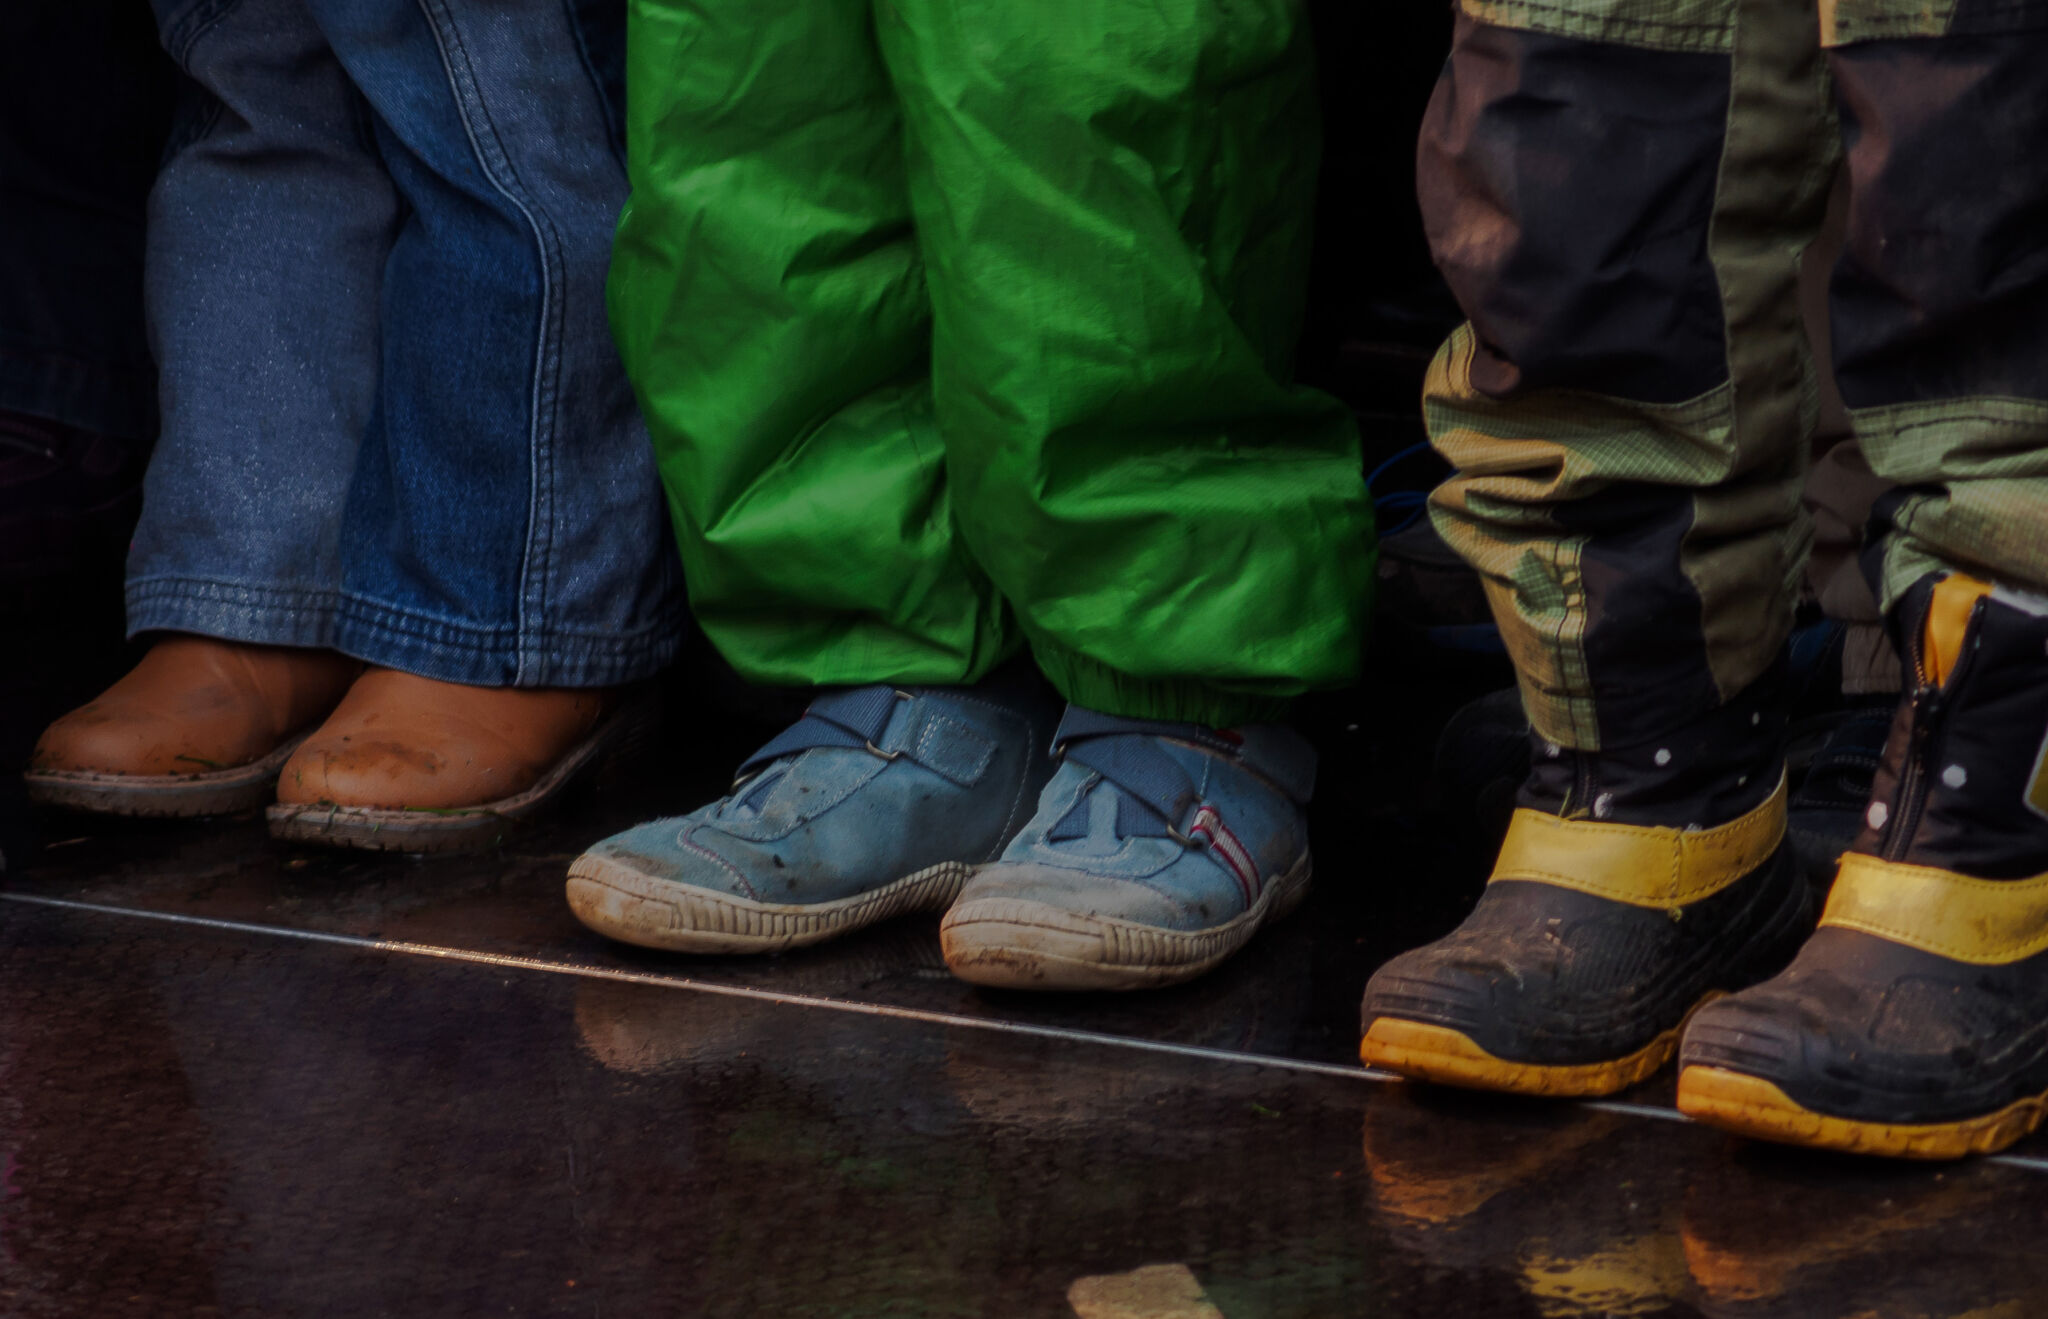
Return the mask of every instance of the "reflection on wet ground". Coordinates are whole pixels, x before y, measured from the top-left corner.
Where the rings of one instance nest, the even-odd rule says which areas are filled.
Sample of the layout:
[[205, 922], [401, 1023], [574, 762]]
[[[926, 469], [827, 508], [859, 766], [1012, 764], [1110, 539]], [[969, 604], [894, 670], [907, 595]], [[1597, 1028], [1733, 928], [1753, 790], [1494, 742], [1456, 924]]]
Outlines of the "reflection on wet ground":
[[1073, 1315], [1093, 1319], [1277, 1316], [1846, 1316], [1917, 1319], [2048, 1315], [2048, 1272], [2038, 1262], [2048, 1208], [2048, 1159], [2038, 1141], [2006, 1161], [1942, 1168], [1872, 1165], [1751, 1147], [1675, 1120], [1663, 1081], [1604, 1106], [1523, 1104], [1411, 1089], [1356, 1068], [1354, 1009], [1365, 976], [1383, 957], [1454, 922], [1483, 877], [1485, 840], [1417, 789], [1428, 730], [1459, 693], [1453, 685], [1389, 713], [1353, 693], [1309, 712], [1327, 753], [1318, 827], [1319, 891], [1301, 913], [1207, 981], [1152, 995], [1057, 999], [978, 992], [945, 973], [932, 921], [905, 922], [785, 958], [684, 960], [610, 946], [573, 923], [559, 897], [563, 865], [589, 839], [709, 796], [762, 732], [748, 723], [690, 731], [683, 769], [606, 785], [553, 825], [482, 857], [426, 862], [274, 845], [253, 818], [179, 827], [45, 821], [49, 849], [0, 893], [0, 1315]]

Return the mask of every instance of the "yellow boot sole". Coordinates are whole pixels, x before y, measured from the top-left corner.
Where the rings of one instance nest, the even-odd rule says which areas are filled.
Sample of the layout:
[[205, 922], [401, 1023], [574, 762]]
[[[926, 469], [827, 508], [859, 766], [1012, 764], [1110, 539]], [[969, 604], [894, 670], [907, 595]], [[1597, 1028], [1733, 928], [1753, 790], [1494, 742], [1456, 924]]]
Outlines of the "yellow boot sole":
[[1881, 1123], [1828, 1116], [1803, 1107], [1770, 1081], [1721, 1068], [1695, 1065], [1682, 1069], [1676, 1094], [1679, 1111], [1706, 1125], [1768, 1141], [1820, 1149], [1923, 1160], [1949, 1160], [2001, 1151], [2036, 1130], [2048, 1113], [2048, 1094], [2022, 1099], [1993, 1113], [1954, 1122], [1922, 1124]]
[[1362, 1062], [1412, 1079], [1465, 1088], [1547, 1097], [1590, 1097], [1614, 1093], [1646, 1079], [1667, 1064], [1675, 1054], [1683, 1025], [1659, 1034], [1651, 1043], [1623, 1057], [1591, 1064], [1547, 1065], [1512, 1062], [1492, 1055], [1464, 1034], [1450, 1028], [1383, 1017], [1372, 1022], [1361, 1043], [1360, 1055]]

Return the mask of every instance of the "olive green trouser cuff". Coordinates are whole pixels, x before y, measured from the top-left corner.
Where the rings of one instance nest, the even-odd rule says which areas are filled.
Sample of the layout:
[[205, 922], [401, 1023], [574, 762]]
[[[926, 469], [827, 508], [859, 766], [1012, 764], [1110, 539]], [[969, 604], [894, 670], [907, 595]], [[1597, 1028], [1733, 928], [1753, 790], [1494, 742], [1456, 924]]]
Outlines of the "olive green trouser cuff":
[[1434, 253], [1469, 319], [1436, 357], [1424, 395], [1430, 436], [1457, 472], [1431, 499], [1436, 526], [1485, 580], [1534, 725], [1550, 741], [1587, 751], [1638, 743], [1724, 703], [1769, 667], [1788, 632], [1810, 525], [1797, 500], [1815, 418], [1814, 376], [1796, 294], [1796, 269], [1845, 149], [1853, 178], [1844, 255], [1831, 277], [1834, 374], [1873, 472], [1899, 488], [1878, 503], [1878, 596], [1886, 608], [1927, 572], [1958, 570], [2030, 590], [2048, 589], [2048, 287], [2045, 264], [2012, 242], [2048, 205], [2047, 0], [1460, 0], [1454, 50], [1425, 120], [1419, 152], [1420, 200]]
[[[1746, 22], [1742, 0], [1456, 0], [1455, 9], [1477, 23], [1653, 51], [1730, 55], [1737, 50], [1739, 30], [1751, 44], [1758, 36]], [[2039, 0], [1802, 0], [1803, 13], [1815, 21], [1806, 25], [1823, 47], [1833, 48], [1869, 41], [2015, 31], [2042, 26]]]
[[2039, 594], [2048, 593], [2048, 400], [1979, 397], [1850, 410], [1872, 468], [1901, 487], [1878, 504], [1887, 532], [1880, 545], [1879, 602], [1888, 612], [1915, 581], [1932, 572], [1958, 571]]

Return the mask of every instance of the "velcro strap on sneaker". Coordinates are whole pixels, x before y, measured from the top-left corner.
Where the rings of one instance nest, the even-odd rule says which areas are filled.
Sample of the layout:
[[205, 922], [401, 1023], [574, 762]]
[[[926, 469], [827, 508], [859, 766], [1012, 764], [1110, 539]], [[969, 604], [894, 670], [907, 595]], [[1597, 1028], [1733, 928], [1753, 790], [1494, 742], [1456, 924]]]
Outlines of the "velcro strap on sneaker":
[[957, 719], [946, 717], [935, 700], [922, 699], [916, 694], [878, 685], [823, 695], [812, 702], [803, 717], [752, 755], [737, 771], [741, 779], [780, 759], [819, 747], [862, 749], [887, 759], [907, 758], [962, 786], [973, 786], [987, 770], [997, 749], [994, 741]]
[[895, 689], [887, 686], [871, 686], [819, 696], [807, 708], [803, 716], [748, 758], [739, 768], [738, 777], [742, 778], [779, 759], [818, 747], [867, 748], [883, 737], [900, 698]]
[[1978, 879], [1935, 867], [1888, 861], [1859, 852], [1843, 855], [1820, 924], [1851, 929], [1957, 961], [1980, 965], [2002, 965], [2024, 960], [2048, 950], [2048, 875], [2012, 880]]
[[[1095, 773], [1119, 789], [1116, 830], [1119, 837], [1183, 836], [1199, 804], [1198, 786], [1186, 770], [1160, 747], [1159, 738], [1188, 743], [1241, 764], [1271, 781], [1297, 803], [1306, 804], [1312, 794], [1316, 760], [1314, 750], [1294, 731], [1278, 726], [1256, 726], [1243, 730], [1214, 730], [1196, 724], [1121, 718], [1070, 705], [1054, 737], [1055, 753]], [[1047, 833], [1051, 842], [1086, 836], [1086, 810], [1079, 806]]]
[[998, 748], [996, 742], [962, 720], [948, 716], [940, 703], [928, 700], [910, 702], [878, 741], [879, 749], [889, 757], [904, 757], [963, 787], [972, 787], [987, 772]]
[[1784, 778], [1766, 802], [1732, 822], [1706, 829], [1642, 826], [1563, 818], [1525, 808], [1516, 811], [1489, 882], [1518, 881], [1545, 883], [1636, 906], [1668, 909], [1696, 902], [1726, 888], [1767, 861], [1785, 836], [1787, 788]]

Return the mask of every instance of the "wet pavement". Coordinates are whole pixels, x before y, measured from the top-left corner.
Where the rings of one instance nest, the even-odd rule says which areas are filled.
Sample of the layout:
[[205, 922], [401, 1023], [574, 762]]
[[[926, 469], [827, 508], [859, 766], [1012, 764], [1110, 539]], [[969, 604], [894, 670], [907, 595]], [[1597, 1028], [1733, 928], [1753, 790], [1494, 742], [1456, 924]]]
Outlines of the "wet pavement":
[[676, 958], [619, 947], [581, 930], [560, 901], [564, 865], [591, 838], [714, 795], [772, 718], [679, 722], [663, 738], [663, 762], [584, 793], [561, 819], [481, 856], [427, 862], [273, 844], [255, 818], [178, 826], [42, 819], [45, 848], [0, 887], [0, 1315], [1078, 1315], [1088, 1319], [1281, 1316], [1846, 1316], [1915, 1319], [2048, 1315], [2048, 1144], [1964, 1168], [1889, 1167], [1748, 1146], [1677, 1120], [1665, 1080], [1606, 1104], [1528, 1104], [1417, 1090], [1356, 1066], [1354, 1006], [1377, 962], [1455, 921], [1484, 877], [1486, 829], [1431, 799], [1427, 741], [1452, 706], [1497, 674], [1476, 661], [1385, 704], [1368, 698], [1385, 676], [1303, 712], [1327, 756], [1317, 821], [1318, 890], [1304, 909], [1206, 981], [1156, 994], [1054, 998], [976, 991], [945, 973], [932, 918], [903, 921], [815, 950], [764, 959]]

